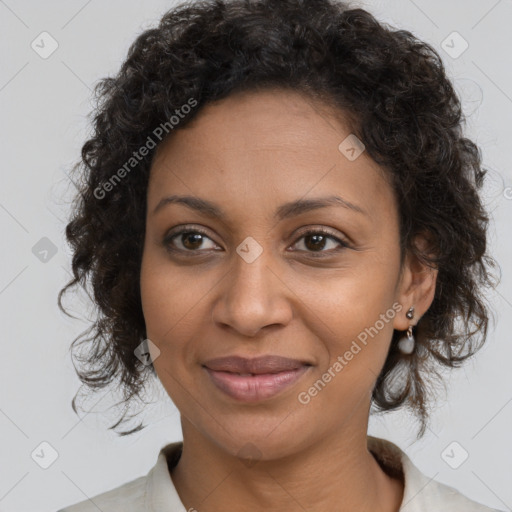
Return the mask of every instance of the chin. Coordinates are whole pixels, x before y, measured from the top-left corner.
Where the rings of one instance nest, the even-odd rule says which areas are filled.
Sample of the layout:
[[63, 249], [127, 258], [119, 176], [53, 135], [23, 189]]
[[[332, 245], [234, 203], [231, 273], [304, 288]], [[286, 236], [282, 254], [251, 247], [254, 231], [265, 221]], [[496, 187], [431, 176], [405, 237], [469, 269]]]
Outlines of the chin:
[[[274, 460], [292, 455], [313, 441], [312, 434], [304, 430], [299, 430], [291, 425], [286, 425], [286, 413], [279, 419], [271, 422], [263, 420], [259, 422], [253, 419], [249, 422], [230, 422], [229, 427], [225, 430], [217, 425], [215, 432], [203, 433], [224, 451], [250, 464], [257, 460], [264, 461]], [[302, 431], [302, 436], [296, 433]]]

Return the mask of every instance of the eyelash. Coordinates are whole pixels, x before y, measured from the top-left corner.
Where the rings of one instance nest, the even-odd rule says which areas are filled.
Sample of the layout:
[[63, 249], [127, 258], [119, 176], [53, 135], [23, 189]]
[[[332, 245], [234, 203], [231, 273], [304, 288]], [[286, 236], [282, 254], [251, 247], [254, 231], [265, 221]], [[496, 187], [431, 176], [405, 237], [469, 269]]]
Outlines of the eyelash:
[[[299, 238], [295, 241], [293, 245], [297, 244], [299, 240], [309, 235], [320, 234], [338, 243], [341, 247], [335, 250], [321, 251], [316, 252], [314, 251], [297, 251], [300, 252], [306, 252], [311, 256], [317, 258], [326, 257], [350, 247], [348, 243], [335, 236], [329, 231], [323, 228], [316, 228], [300, 233]], [[200, 228], [185, 227], [176, 232], [167, 234], [163, 240], [163, 244], [170, 252], [191, 253], [197, 253], [202, 251], [198, 249], [194, 250], [179, 249], [172, 246], [172, 240], [185, 233], [201, 234], [211, 239], [208, 235], [208, 233]]]

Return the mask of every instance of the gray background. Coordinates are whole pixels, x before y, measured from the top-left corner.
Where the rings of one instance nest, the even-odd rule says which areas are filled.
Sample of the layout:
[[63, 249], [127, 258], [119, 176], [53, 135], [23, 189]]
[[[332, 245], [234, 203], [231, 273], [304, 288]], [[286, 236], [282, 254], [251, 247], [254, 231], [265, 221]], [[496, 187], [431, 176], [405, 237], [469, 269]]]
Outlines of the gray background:
[[[88, 413], [74, 414], [69, 403], [80, 385], [68, 353], [70, 341], [86, 328], [92, 309], [78, 299], [74, 308], [81, 320], [71, 320], [58, 311], [55, 297], [69, 276], [70, 252], [64, 240], [64, 229], [74, 188], [66, 174], [75, 162], [88, 132], [87, 115], [91, 108], [91, 89], [99, 78], [116, 72], [131, 42], [143, 30], [150, 27], [175, 2], [158, 0], [60, 1], [0, 0], [0, 68], [1, 152], [0, 222], [2, 238], [0, 274], [0, 308], [2, 316], [2, 370], [0, 374], [0, 511], [52, 511], [103, 492], [148, 472], [162, 445], [181, 438], [178, 414], [158, 383], [154, 389], [155, 403], [147, 408], [143, 419], [151, 425], [141, 432], [122, 440], [107, 430], [114, 416], [104, 416], [112, 402], [110, 392], [91, 397]], [[452, 485], [471, 498], [503, 510], [512, 510], [512, 444], [510, 437], [512, 422], [511, 332], [512, 326], [512, 251], [510, 220], [512, 213], [512, 173], [510, 157], [512, 102], [511, 30], [512, 2], [491, 0], [399, 0], [352, 2], [368, 9], [379, 19], [409, 30], [438, 49], [463, 100], [466, 114], [471, 114], [466, 131], [482, 149], [485, 166], [491, 170], [484, 196], [494, 219], [490, 234], [491, 250], [503, 268], [502, 284], [490, 297], [496, 309], [497, 322], [484, 349], [462, 369], [447, 376], [447, 394], [441, 388], [437, 409], [432, 413], [431, 428], [420, 442], [414, 442], [414, 426], [406, 412], [372, 418], [370, 433], [389, 439], [403, 448], [420, 469], [437, 480]], [[58, 42], [58, 49], [45, 60], [31, 48], [31, 43], [45, 30]], [[48, 469], [42, 469], [30, 456], [45, 441], [57, 451], [58, 457]], [[440, 45], [455, 30], [470, 44], [467, 50], [454, 59]], [[470, 455], [456, 470], [448, 465], [442, 451], [454, 441], [458, 443], [449, 454], [454, 466], [465, 451]], [[53, 245], [57, 252], [46, 256], [40, 251]], [[460, 41], [454, 41], [454, 52], [461, 48]]]

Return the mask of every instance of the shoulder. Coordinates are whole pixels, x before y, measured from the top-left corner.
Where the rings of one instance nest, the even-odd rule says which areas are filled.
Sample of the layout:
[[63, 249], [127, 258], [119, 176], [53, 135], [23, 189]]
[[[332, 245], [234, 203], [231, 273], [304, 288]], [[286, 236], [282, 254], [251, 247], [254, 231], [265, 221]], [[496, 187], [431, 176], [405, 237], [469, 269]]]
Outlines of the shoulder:
[[[423, 475], [424, 479], [428, 482], [419, 500], [423, 507], [428, 507], [424, 510], [435, 510], [441, 512], [457, 512], [464, 509], [464, 512], [500, 512], [499, 510], [488, 507], [478, 502], [472, 500], [467, 497], [454, 488], [440, 482], [438, 482]], [[409, 507], [407, 503], [402, 504], [401, 512], [413, 512], [417, 510], [423, 510], [423, 508], [416, 509], [413, 505], [415, 499], [411, 496]]]
[[437, 481], [421, 472], [413, 463], [409, 457], [395, 444], [387, 440], [368, 436], [368, 448], [384, 469], [392, 476], [400, 475], [404, 482], [404, 495], [399, 512], [429, 512], [433, 511], [440, 512], [501, 512], [470, 499], [454, 488]]
[[172, 511], [183, 511], [184, 509], [173, 483], [169, 471], [169, 467], [174, 467], [181, 455], [183, 442], [174, 442], [163, 447], [158, 455], [156, 463], [145, 476], [139, 477], [115, 488], [64, 508], [56, 512], [120, 512], [137, 512], [161, 509]]
[[123, 512], [138, 512], [145, 509], [145, 494], [147, 479], [145, 475], [113, 489], [90, 498], [76, 503], [56, 512], [98, 512], [99, 509], [103, 512], [118, 512], [121, 504]]

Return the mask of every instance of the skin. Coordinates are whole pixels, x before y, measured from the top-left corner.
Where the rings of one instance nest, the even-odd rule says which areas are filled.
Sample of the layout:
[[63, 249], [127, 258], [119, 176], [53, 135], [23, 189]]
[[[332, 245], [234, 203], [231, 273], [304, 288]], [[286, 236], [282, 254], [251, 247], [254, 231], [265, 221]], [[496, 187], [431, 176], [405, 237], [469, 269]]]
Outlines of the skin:
[[[330, 115], [327, 107], [295, 91], [272, 89], [265, 91], [238, 93], [204, 107], [189, 125], [172, 133], [159, 147], [150, 173], [145, 241], [140, 280], [142, 302], [148, 337], [161, 352], [153, 361], [158, 377], [180, 412], [184, 439], [183, 454], [170, 475], [185, 507], [204, 512], [224, 510], [257, 511], [398, 511], [403, 495], [403, 481], [389, 477], [366, 447], [371, 392], [389, 350], [393, 329], [404, 331], [421, 317], [433, 301], [437, 273], [407, 255], [401, 269], [397, 201], [383, 171], [365, 152], [351, 162], [337, 148], [351, 132], [340, 116]], [[231, 355], [253, 357], [272, 354], [308, 361], [313, 365], [299, 381], [271, 399], [254, 403], [239, 403], [214, 387], [201, 364], [208, 359]], [[298, 402], [298, 393], [308, 390], [366, 328], [371, 326], [396, 303], [403, 307], [307, 405]], [[335, 194], [363, 208], [365, 215], [339, 205], [304, 212], [280, 222], [273, 218], [274, 211], [284, 203], [303, 198], [319, 198]], [[214, 202], [226, 213], [224, 220], [209, 217], [182, 204], [168, 204], [153, 213], [161, 199], [172, 194], [191, 195]], [[195, 241], [182, 235], [166, 242], [178, 252], [170, 252], [163, 242], [173, 227], [206, 229], [207, 235]], [[264, 251], [249, 264], [235, 250], [250, 235]], [[321, 244], [302, 232], [324, 227], [348, 247], [329, 237]], [[413, 304], [416, 313], [412, 322], [404, 315]], [[251, 464], [248, 453], [257, 458]]]

